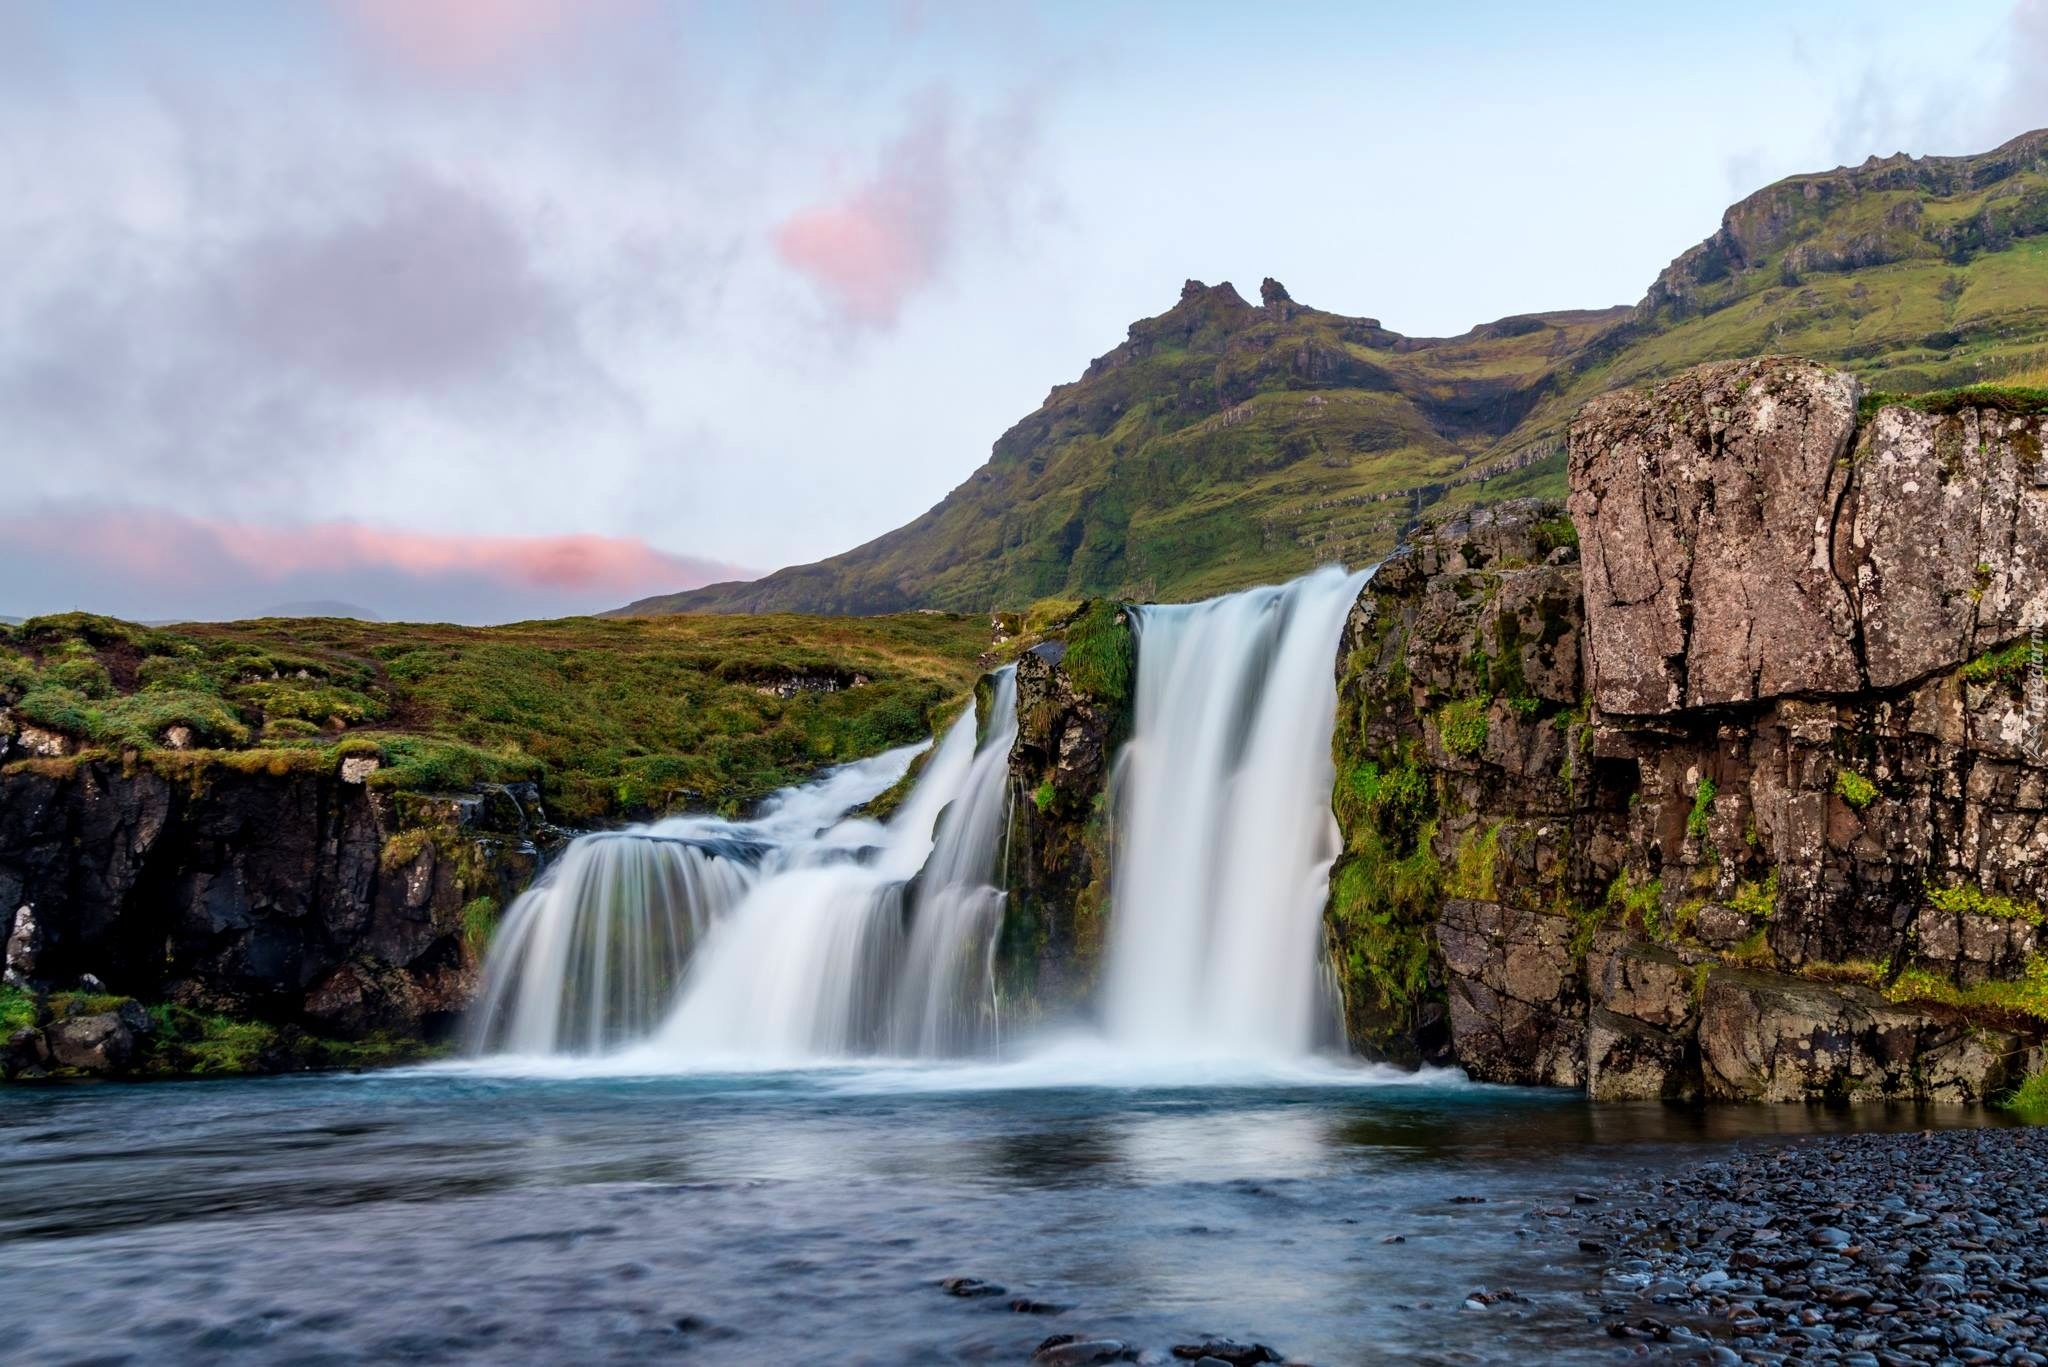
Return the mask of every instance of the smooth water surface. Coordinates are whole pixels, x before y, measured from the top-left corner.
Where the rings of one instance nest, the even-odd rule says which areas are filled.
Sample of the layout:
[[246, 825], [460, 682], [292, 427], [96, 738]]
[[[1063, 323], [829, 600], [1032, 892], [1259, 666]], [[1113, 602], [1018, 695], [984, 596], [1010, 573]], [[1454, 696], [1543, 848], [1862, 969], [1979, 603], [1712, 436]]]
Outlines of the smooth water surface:
[[[1315, 1067], [1255, 1087], [1184, 1074], [1176, 1086], [1046, 1085], [1060, 1070], [1021, 1066], [841, 1068], [770, 1076], [561, 1079], [441, 1072], [10, 1090], [0, 1108], [0, 1312], [14, 1359], [39, 1362], [686, 1361], [697, 1363], [1023, 1362], [1047, 1334], [1109, 1335], [1160, 1352], [1199, 1333], [1257, 1339], [1310, 1363], [1616, 1361], [1583, 1293], [1598, 1269], [1542, 1210], [1732, 1137], [1860, 1126], [1975, 1123], [1974, 1112], [1757, 1108], [1701, 1112], [1587, 1104], [1575, 1098]], [[955, 1299], [936, 1285], [950, 1276], [978, 1276], [1009, 1288], [1003, 1298]], [[1528, 1303], [1462, 1308], [1480, 1286], [1518, 1290]], [[1015, 1313], [1011, 1296], [1066, 1307], [1058, 1313]]]

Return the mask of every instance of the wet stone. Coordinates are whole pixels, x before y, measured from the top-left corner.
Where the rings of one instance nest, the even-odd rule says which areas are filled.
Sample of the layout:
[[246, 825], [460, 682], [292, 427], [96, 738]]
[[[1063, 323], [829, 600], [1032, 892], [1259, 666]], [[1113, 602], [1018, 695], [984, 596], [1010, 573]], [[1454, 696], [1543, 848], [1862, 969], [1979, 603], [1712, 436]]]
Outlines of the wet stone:
[[2048, 1129], [1982, 1128], [1903, 1134], [1840, 1134], [1783, 1146], [1761, 1142], [1616, 1193], [1607, 1208], [1582, 1215], [1582, 1244], [1605, 1244], [1614, 1251], [1601, 1283], [1607, 1303], [1595, 1322], [1615, 1337], [1670, 1345], [1688, 1361], [1709, 1345], [1715, 1361], [1879, 1363], [2048, 1363], [2048, 1158]]

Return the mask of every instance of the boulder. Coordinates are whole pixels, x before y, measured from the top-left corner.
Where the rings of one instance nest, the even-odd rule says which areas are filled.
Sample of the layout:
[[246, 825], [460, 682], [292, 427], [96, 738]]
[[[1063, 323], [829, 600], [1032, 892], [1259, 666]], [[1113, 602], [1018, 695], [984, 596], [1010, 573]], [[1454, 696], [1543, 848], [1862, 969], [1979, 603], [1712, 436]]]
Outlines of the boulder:
[[1446, 902], [1435, 931], [1447, 977], [1451, 1032], [1457, 1059], [1475, 1079], [1491, 1082], [1578, 1087], [1583, 1084], [1585, 1015], [1583, 987], [1570, 948], [1574, 925], [1566, 918], [1508, 908], [1498, 903], [1455, 899]]
[[0, 1051], [0, 1076], [10, 1079], [39, 1077], [43, 1075], [50, 1058], [48, 1042], [42, 1030], [31, 1027], [16, 1030], [9, 1035]]
[[1698, 1040], [1705, 1091], [1711, 1099], [1781, 1101], [1826, 1099], [1858, 1101], [1908, 1097], [1925, 1100], [1984, 1101], [2019, 1079], [2027, 1048], [2017, 1037], [1892, 1003], [1873, 990], [1852, 984], [1814, 982], [1776, 974], [1721, 968], [1710, 972], [1703, 992]]
[[109, 1012], [73, 1017], [52, 1022], [45, 1030], [50, 1056], [56, 1065], [91, 1073], [108, 1074], [123, 1071], [133, 1055], [135, 1046], [134, 1034], [119, 1012]]
[[1635, 1019], [1596, 1007], [1591, 1011], [1586, 1036], [1586, 1088], [1589, 1098], [1596, 1101], [1652, 1100], [1695, 1100], [1701, 1089], [1697, 1052], [1689, 1035], [1655, 1028]]

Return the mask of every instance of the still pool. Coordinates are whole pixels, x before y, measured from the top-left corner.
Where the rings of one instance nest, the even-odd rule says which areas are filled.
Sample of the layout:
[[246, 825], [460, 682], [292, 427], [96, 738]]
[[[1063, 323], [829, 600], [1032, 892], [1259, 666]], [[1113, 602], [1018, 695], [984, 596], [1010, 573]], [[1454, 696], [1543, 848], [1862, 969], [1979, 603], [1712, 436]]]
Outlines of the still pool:
[[[460, 1071], [10, 1090], [0, 1105], [0, 1357], [37, 1362], [362, 1362], [1021, 1363], [1053, 1333], [1115, 1338], [1157, 1355], [1203, 1334], [1262, 1341], [1306, 1363], [1611, 1362], [1621, 1351], [1591, 1323], [1598, 1264], [1539, 1211], [1727, 1145], [1828, 1130], [1986, 1123], [1967, 1109], [1594, 1107], [1575, 1097], [1329, 1068], [1261, 1078], [1196, 1073], [1061, 1080], [1060, 1069], [851, 1067], [688, 1077], [577, 1077]], [[940, 1289], [953, 1276], [999, 1283], [1004, 1295], [961, 1299]], [[1510, 1287], [1523, 1299], [1467, 1309], [1469, 1292]]]

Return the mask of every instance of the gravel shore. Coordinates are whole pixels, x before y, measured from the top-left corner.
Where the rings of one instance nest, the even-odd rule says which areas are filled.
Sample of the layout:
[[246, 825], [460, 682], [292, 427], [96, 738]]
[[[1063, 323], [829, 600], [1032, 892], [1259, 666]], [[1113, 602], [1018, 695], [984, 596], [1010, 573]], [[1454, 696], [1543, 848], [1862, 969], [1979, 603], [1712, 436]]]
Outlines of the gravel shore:
[[1583, 1221], [1581, 1249], [1608, 1258], [1600, 1297], [1606, 1331], [1656, 1356], [1730, 1363], [1836, 1363], [1861, 1367], [1960, 1363], [2048, 1364], [2048, 1129], [1994, 1128], [1822, 1137], [1781, 1147], [1758, 1147], [1694, 1167], [1636, 1191], [1616, 1190], [1559, 1215]]

